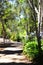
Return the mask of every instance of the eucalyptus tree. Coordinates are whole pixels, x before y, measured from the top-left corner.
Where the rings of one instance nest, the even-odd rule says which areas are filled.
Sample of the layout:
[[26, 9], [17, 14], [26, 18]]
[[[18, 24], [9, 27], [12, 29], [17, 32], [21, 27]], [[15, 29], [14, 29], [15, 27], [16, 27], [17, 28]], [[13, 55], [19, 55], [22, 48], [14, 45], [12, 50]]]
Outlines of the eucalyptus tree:
[[[40, 0], [36, 0], [36, 2], [35, 2], [35, 0], [28, 0], [28, 2], [31, 10], [31, 16], [32, 16], [32, 20], [34, 21], [35, 29], [36, 31], [37, 42], [38, 42], [39, 56], [40, 55], [42, 50], [41, 50], [40, 24], [41, 24], [41, 19], [40, 19], [40, 3], [41, 1]], [[38, 21], [38, 27], [36, 21]], [[37, 6], [37, 3], [39, 3]], [[38, 2], [36, 3], [36, 2]], [[35, 4], [36, 3], [36, 4]]]
[[[10, 20], [14, 19], [14, 12], [12, 10], [12, 5], [8, 2], [10, 1], [4, 0], [2, 0], [0, 3], [0, 20], [2, 24], [2, 27], [3, 39], [6, 38], [6, 28], [5, 30], [6, 21], [7, 23], [9, 19]], [[5, 43], [5, 40], [4, 41]]]

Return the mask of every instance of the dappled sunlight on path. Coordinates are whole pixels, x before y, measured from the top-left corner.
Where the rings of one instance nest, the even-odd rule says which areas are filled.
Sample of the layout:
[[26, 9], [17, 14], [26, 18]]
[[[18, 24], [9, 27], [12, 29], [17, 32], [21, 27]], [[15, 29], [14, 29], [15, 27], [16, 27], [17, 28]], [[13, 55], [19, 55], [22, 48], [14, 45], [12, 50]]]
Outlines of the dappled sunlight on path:
[[7, 63], [11, 62], [22, 63], [30, 63], [26, 58], [24, 55], [19, 55], [15, 54], [7, 55], [3, 54], [5, 55], [0, 55], [0, 63]]
[[[0, 44], [1, 45], [0, 48], [0, 63], [27, 63], [25, 64], [31, 63], [26, 57], [26, 56], [22, 54], [23, 48], [22, 44], [19, 42], [15, 42], [11, 43], [6, 43], [6, 47], [3, 43], [2, 45]], [[9, 44], [10, 44], [10, 45], [9, 46]]]

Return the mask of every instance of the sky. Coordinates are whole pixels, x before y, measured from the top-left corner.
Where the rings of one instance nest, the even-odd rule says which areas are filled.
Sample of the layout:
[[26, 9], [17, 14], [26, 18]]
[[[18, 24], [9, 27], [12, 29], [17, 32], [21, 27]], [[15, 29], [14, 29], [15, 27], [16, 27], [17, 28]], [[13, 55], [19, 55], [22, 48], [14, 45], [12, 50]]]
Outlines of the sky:
[[8, 1], [12, 4], [15, 4], [16, 2], [16, 0], [10, 0]]

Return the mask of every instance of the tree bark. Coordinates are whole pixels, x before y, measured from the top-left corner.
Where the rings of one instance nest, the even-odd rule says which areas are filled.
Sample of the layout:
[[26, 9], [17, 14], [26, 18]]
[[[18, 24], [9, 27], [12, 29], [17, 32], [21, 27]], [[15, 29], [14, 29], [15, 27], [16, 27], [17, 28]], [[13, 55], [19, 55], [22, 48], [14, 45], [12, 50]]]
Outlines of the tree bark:
[[38, 44], [39, 55], [41, 55], [41, 42], [40, 31], [40, 25], [41, 21], [40, 10], [40, 0], [39, 1], [39, 16], [38, 23], [39, 21], [38, 27], [37, 29], [36, 19], [36, 15], [35, 8], [33, 2], [33, 0], [31, 0], [32, 7], [33, 13], [34, 22], [36, 31], [36, 35]]
[[6, 31], [4, 25], [4, 21], [0, 21], [2, 22], [2, 26], [3, 38], [3, 43], [5, 43]]

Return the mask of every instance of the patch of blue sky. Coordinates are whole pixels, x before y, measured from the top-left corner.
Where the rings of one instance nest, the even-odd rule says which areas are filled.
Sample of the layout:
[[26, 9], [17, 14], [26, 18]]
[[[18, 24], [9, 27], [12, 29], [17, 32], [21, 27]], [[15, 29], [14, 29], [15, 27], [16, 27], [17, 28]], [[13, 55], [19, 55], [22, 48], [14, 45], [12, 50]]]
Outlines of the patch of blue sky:
[[15, 4], [16, 2], [16, 0], [10, 0], [8, 1], [12, 4]]
[[24, 16], [22, 15], [20, 15], [20, 18], [24, 18]]
[[20, 18], [25, 18], [25, 15], [23, 9], [20, 14]]
[[10, 3], [16, 7], [17, 5], [17, 4], [16, 0], [9, 0]]

